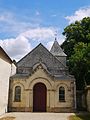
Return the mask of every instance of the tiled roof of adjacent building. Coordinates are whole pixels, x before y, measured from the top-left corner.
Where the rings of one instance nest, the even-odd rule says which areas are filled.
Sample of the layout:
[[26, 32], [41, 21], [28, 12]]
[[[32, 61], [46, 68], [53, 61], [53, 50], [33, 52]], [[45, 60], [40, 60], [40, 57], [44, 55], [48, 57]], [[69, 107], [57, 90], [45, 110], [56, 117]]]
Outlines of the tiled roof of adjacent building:
[[11, 59], [1, 46], [0, 47], [0, 56], [2, 53], [3, 57], [4, 58], [6, 58], [11, 64], [13, 61]]

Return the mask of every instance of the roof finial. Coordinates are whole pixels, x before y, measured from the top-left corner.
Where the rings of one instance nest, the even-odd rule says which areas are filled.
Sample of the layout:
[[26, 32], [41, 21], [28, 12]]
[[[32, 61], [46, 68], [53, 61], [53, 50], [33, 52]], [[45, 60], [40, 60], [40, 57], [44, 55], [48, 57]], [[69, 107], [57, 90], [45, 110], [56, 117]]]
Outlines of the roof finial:
[[54, 36], [55, 34], [55, 41], [57, 41], [57, 32], [56, 30]]

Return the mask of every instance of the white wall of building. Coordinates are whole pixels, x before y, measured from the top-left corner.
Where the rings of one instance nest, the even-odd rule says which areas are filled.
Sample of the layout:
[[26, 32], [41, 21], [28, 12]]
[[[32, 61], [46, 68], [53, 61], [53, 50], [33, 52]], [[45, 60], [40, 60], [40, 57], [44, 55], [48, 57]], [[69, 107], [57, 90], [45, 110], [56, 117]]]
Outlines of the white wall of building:
[[16, 66], [13, 64], [11, 64], [7, 61], [0, 58], [0, 115], [6, 112], [7, 112], [8, 97], [9, 83], [9, 77], [14, 74], [15, 74], [16, 70]]

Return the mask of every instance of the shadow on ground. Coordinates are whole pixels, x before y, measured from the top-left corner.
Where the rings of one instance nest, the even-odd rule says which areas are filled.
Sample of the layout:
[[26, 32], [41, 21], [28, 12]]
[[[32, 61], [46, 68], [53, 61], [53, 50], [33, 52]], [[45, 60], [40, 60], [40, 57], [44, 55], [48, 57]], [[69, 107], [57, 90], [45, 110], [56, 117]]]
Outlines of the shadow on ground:
[[69, 120], [90, 120], [90, 113], [83, 112], [81, 113], [75, 113], [75, 115], [71, 115], [69, 118]]

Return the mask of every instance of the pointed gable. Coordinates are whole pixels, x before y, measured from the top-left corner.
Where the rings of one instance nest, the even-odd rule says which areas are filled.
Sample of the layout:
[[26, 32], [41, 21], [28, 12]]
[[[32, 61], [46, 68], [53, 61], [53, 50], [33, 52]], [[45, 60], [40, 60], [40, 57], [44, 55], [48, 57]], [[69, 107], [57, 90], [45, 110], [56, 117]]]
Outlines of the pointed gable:
[[18, 69], [23, 69], [20, 71], [23, 71], [23, 73], [27, 72], [27, 68], [29, 72], [32, 71], [33, 66], [38, 63], [40, 62], [44, 63], [49, 71], [53, 74], [60, 74], [60, 71], [64, 70], [67, 68], [54, 56], [40, 43], [39, 45], [30, 52], [17, 63]]
[[63, 51], [58, 42], [56, 41], [58, 40], [55, 40], [53, 45], [50, 51], [54, 56], [67, 56]]
[[0, 47], [0, 58], [1, 58], [6, 61], [10, 63], [10, 65], [13, 61], [11, 59], [1, 46]]

